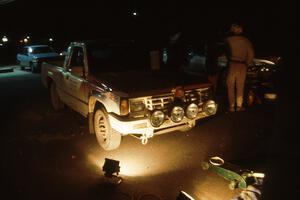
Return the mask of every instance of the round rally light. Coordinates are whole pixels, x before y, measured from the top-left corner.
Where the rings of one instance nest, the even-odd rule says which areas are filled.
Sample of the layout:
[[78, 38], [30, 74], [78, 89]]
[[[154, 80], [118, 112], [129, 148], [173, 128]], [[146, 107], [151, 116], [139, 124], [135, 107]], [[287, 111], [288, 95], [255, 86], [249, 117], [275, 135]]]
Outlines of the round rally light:
[[191, 103], [186, 109], [186, 114], [187, 118], [192, 119], [196, 118], [197, 115], [199, 110], [198, 106], [194, 103]]
[[217, 109], [217, 105], [216, 104], [213, 100], [210, 100], [206, 102], [203, 107], [204, 112], [208, 115], [212, 115], [216, 113]]
[[152, 125], [152, 126], [157, 127], [159, 127], [164, 121], [165, 116], [163, 112], [159, 110], [157, 110], [153, 112], [150, 117], [150, 121]]
[[177, 106], [173, 107], [173, 108], [171, 112], [171, 119], [172, 121], [177, 123], [178, 122], [179, 122], [183, 119], [184, 115], [184, 109], [182, 107]]

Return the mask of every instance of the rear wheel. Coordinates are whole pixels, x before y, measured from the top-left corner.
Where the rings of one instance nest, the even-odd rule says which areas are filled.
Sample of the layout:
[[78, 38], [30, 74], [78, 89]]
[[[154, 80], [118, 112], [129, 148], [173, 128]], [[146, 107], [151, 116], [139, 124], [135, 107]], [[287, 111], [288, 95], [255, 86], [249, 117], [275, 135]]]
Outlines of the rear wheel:
[[33, 73], [37, 73], [37, 69], [36, 68], [33, 64], [34, 63], [31, 63], [29, 64], [31, 72]]
[[94, 115], [94, 127], [97, 140], [100, 146], [105, 150], [112, 150], [118, 148], [121, 142], [121, 134], [116, 131], [111, 127], [108, 117], [107, 113], [101, 109], [97, 109]]
[[20, 66], [21, 70], [25, 70], [24, 64], [23, 66], [19, 60], [17, 60], [17, 64]]
[[22, 64], [21, 66], [21, 63], [18, 59], [17, 61], [18, 66], [19, 65], [21, 70], [25, 70], [25, 68]]
[[53, 107], [55, 111], [58, 111], [64, 108], [64, 105], [62, 101], [61, 101], [59, 96], [57, 92], [56, 85], [54, 82], [52, 82], [50, 88], [50, 92], [51, 102]]

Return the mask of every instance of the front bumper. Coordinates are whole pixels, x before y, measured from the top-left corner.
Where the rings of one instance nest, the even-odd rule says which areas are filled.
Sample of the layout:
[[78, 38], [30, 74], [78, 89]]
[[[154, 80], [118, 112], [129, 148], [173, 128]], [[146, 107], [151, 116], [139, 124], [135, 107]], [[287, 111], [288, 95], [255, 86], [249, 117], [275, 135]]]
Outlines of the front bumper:
[[180, 122], [176, 123], [172, 121], [169, 117], [166, 118], [163, 124], [159, 127], [153, 127], [150, 122], [149, 118], [145, 118], [140, 120], [134, 120], [128, 121], [122, 120], [118, 118], [111, 114], [109, 114], [109, 120], [112, 127], [114, 129], [120, 133], [122, 135], [136, 134], [139, 135], [145, 135], [148, 137], [152, 137], [152, 136], [166, 133], [192, 127], [195, 126], [196, 120], [197, 120], [211, 116], [215, 114], [216, 113], [209, 115], [204, 112], [205, 111], [200, 110], [196, 118], [192, 119], [187, 119], [189, 118], [185, 117]]

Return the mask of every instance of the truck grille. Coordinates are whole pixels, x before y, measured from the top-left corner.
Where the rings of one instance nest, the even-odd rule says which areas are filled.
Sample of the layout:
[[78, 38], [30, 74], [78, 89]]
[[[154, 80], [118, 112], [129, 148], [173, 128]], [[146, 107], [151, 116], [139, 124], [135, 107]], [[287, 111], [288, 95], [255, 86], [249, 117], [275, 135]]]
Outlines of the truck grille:
[[149, 110], [162, 109], [167, 108], [169, 104], [170, 105], [174, 98], [172, 93], [167, 94], [158, 96], [156, 96], [148, 97], [146, 101], [146, 106]]
[[[172, 103], [174, 98], [174, 94], [173, 93], [170, 93], [166, 94], [148, 97], [146, 99], [146, 106], [148, 110], [163, 109], [168, 108], [168, 106]], [[185, 98], [190, 101], [195, 101], [195, 100], [199, 101], [199, 104], [201, 104], [206, 101], [210, 99], [211, 94], [210, 92], [210, 88], [205, 88], [201, 89], [191, 90], [185, 91]]]

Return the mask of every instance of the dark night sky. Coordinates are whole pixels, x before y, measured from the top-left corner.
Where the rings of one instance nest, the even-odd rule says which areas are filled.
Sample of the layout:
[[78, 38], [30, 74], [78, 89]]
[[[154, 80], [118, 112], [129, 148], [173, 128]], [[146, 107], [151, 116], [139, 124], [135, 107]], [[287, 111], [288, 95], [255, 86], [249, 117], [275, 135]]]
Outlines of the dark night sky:
[[[65, 40], [84, 39], [107, 36], [130, 37], [134, 35], [138, 35], [145, 39], [154, 40], [162, 40], [166, 38], [169, 33], [174, 31], [179, 28], [184, 31], [186, 37], [191, 43], [203, 40], [216, 38], [222, 33], [231, 21], [238, 20], [242, 22], [248, 35], [259, 49], [264, 49], [276, 51], [284, 43], [284, 36], [289, 35], [286, 31], [294, 31], [289, 29], [295, 20], [295, 15], [292, 6], [272, 5], [262, 5], [245, 8], [245, 5], [240, 6], [220, 5], [208, 6], [199, 4], [199, 1], [182, 1], [182, 3], [176, 3], [170, 0], [164, 1], [140, 1], [136, 0], [104, 1], [99, 0], [95, 3], [87, 0], [76, 3], [71, 1], [55, 0], [29, 0], [25, 1], [17, 0], [15, 2], [5, 5], [0, 5], [0, 13], [1, 23], [0, 32], [15, 37], [23, 37], [29, 34], [35, 37], [47, 37], [51, 36]], [[138, 18], [133, 18], [130, 14], [135, 8], [139, 14]]]

